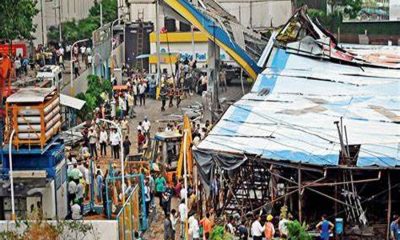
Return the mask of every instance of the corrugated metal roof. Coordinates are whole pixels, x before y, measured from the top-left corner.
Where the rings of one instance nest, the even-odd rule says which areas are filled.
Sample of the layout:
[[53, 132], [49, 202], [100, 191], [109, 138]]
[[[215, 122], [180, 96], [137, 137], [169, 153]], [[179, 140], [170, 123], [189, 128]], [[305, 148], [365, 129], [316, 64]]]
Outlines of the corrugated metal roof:
[[343, 124], [347, 126], [349, 144], [362, 144], [358, 159], [357, 166], [362, 167], [370, 166], [387, 167], [400, 167], [400, 88], [400, 70], [351, 66], [289, 53], [282, 49], [274, 48], [267, 64], [267, 69], [259, 76], [250, 93], [231, 106], [205, 139], [197, 146], [201, 150], [256, 154], [267, 159], [282, 161], [300, 162], [305, 164], [335, 166], [339, 164], [340, 143], [336, 126], [333, 122], [343, 117]]
[[86, 102], [80, 99], [69, 96], [68, 95], [60, 94], [60, 104], [65, 106], [79, 110], [81, 110], [84, 105]]
[[56, 88], [40, 88], [37, 87], [33, 88], [25, 88], [18, 90], [18, 91], [7, 98], [7, 102], [10, 103], [31, 103], [44, 102], [46, 97], [53, 93], [55, 89]]

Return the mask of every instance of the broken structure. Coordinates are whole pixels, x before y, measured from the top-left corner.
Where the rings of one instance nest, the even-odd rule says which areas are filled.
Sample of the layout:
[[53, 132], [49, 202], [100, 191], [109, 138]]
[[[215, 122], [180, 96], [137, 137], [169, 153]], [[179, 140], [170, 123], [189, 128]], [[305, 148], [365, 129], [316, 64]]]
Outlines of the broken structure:
[[[400, 166], [400, 117], [400, 55], [395, 52], [380, 54], [380, 49], [346, 50], [339, 47], [334, 37], [317, 23], [309, 19], [304, 8], [299, 10], [278, 33], [272, 36], [258, 63], [260, 67], [265, 69], [258, 77], [250, 92], [230, 107], [208, 135], [195, 150], [194, 154], [204, 185], [210, 187], [215, 180], [220, 182], [223, 193], [219, 199], [222, 211], [242, 214], [257, 213], [262, 210], [278, 215], [281, 206], [286, 205], [296, 218], [309, 224], [313, 229], [321, 214], [326, 213], [330, 218], [343, 217], [347, 226], [374, 226], [372, 236], [385, 236], [392, 213], [399, 212], [400, 186], [399, 174]], [[365, 231], [359, 234], [369, 235]]]

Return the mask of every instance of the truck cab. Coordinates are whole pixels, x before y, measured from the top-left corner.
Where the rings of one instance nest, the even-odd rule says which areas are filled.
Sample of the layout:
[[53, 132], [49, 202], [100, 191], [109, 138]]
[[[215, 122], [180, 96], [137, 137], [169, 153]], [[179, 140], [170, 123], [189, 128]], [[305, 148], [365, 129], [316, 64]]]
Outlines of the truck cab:
[[56, 87], [59, 92], [63, 86], [63, 81], [62, 70], [59, 66], [55, 65], [44, 65], [38, 72], [36, 77], [40, 86], [52, 87]]

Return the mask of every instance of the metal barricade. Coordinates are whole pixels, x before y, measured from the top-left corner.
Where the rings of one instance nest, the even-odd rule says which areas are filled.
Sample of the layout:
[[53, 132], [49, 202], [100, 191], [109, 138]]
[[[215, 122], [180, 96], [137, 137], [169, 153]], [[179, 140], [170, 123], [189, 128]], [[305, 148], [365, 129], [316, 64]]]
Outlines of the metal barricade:
[[[129, 192], [123, 205], [118, 200], [118, 187], [121, 183], [121, 176], [108, 177], [106, 180], [106, 187], [107, 215], [109, 219], [113, 218], [113, 212], [118, 212], [115, 218], [118, 222], [119, 240], [131, 240], [135, 239], [135, 233], [139, 233], [146, 230], [148, 226], [148, 221], [146, 213], [146, 209], [144, 191], [144, 177], [141, 173], [136, 175], [125, 175], [125, 181], [130, 181], [134, 182], [133, 189]], [[116, 211], [112, 211], [114, 207]]]

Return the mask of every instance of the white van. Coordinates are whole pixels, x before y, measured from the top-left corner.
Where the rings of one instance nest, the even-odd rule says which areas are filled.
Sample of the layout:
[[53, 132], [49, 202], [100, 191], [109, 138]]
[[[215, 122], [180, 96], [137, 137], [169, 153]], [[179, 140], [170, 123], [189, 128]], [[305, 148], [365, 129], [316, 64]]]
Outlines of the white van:
[[58, 91], [59, 90], [63, 87], [63, 80], [62, 71], [61, 67], [60, 67], [56, 65], [46, 65], [40, 69], [37, 73], [37, 79], [39, 84], [37, 85], [41, 85], [43, 87], [56, 87]]

